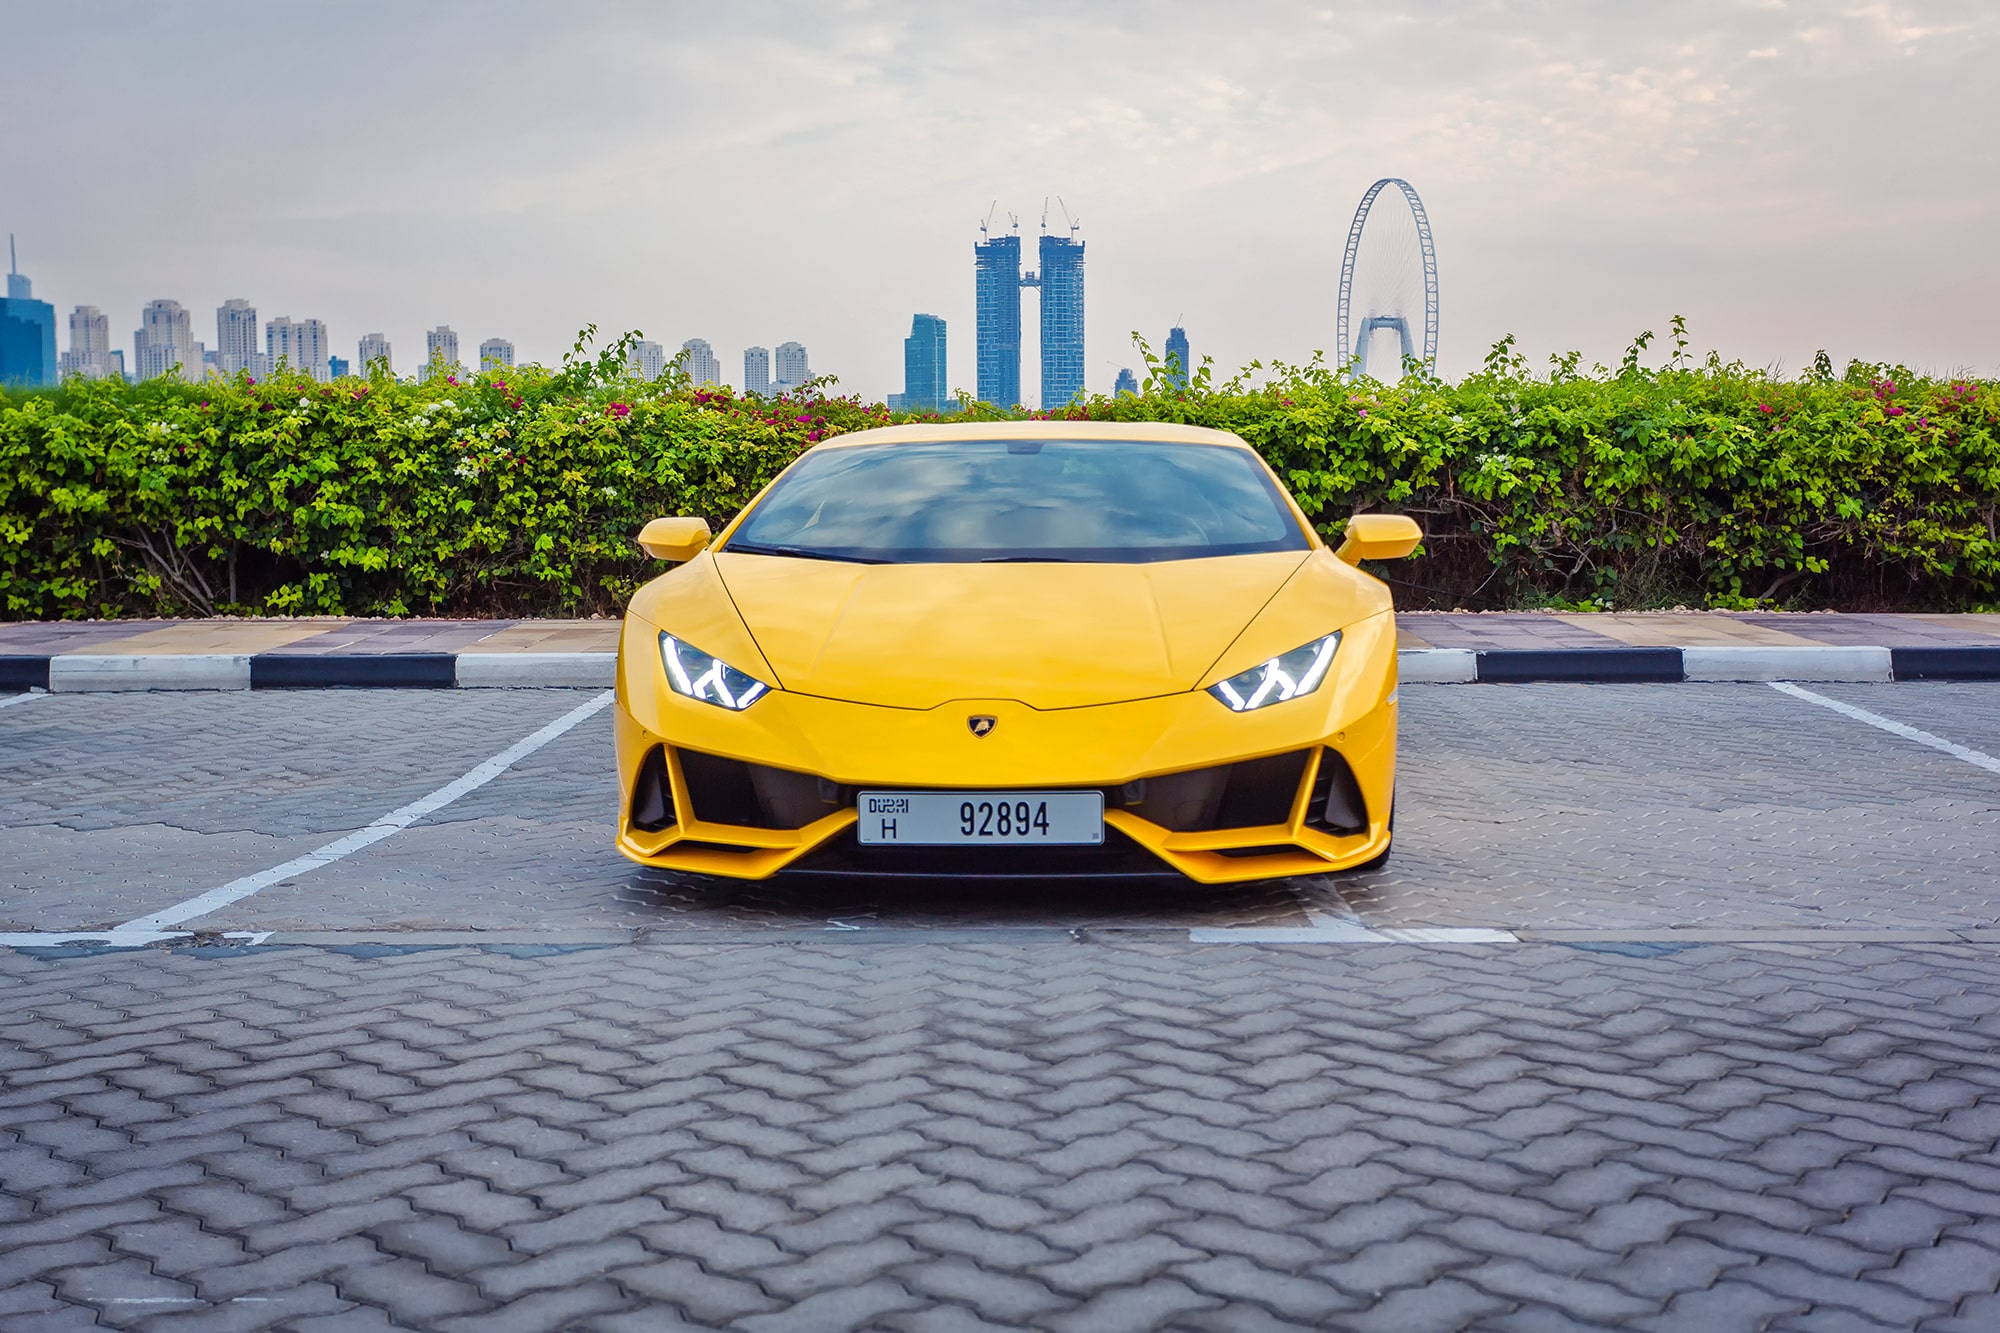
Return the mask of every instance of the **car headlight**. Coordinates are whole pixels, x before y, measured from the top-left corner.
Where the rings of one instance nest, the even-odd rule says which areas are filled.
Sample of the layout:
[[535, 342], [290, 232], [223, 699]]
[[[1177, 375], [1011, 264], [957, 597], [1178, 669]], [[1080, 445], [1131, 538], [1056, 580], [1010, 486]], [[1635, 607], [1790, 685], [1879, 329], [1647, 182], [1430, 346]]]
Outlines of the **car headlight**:
[[660, 650], [669, 682], [675, 693], [734, 711], [744, 710], [770, 691], [768, 685], [663, 631], [660, 636]]
[[1324, 678], [1336, 653], [1342, 635], [1337, 631], [1209, 687], [1208, 692], [1235, 712], [1250, 711], [1308, 694], [1317, 688]]

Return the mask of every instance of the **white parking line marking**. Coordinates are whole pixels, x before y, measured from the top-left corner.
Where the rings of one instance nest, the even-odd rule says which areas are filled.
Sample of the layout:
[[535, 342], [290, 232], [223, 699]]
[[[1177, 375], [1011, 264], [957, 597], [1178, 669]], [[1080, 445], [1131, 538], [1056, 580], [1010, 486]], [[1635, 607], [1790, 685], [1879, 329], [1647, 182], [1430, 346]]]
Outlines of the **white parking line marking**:
[[1520, 938], [1511, 931], [1493, 928], [1459, 927], [1375, 927], [1329, 919], [1326, 924], [1303, 927], [1248, 927], [1190, 928], [1189, 942], [1202, 944], [1265, 943], [1339, 944], [1405, 944], [1518, 943]]
[[[105, 944], [111, 947], [136, 948], [168, 940], [182, 941], [192, 938], [194, 931], [135, 931], [118, 928], [100, 931], [0, 933], [0, 948], [46, 948], [83, 943]], [[232, 943], [248, 945], [262, 944], [273, 932], [226, 932], [220, 937]]]
[[238, 879], [163, 910], [119, 925], [113, 932], [157, 932], [216, 911], [271, 886], [324, 867], [398, 833], [422, 817], [448, 805], [493, 780], [513, 764], [574, 728], [612, 703], [614, 692], [609, 689], [488, 759], [450, 783], [379, 818], [366, 827], [280, 865]]
[[1373, 927], [1367, 924], [1351, 905], [1334, 890], [1329, 903], [1321, 904], [1296, 887], [1290, 890], [1310, 924], [1305, 927], [1268, 926], [1192, 928], [1189, 933], [1191, 943], [1519, 943], [1516, 934], [1505, 929], [1466, 927]]
[[1916, 728], [1787, 682], [1768, 682], [1770, 688], [1799, 699], [1821, 706], [1868, 725], [1937, 750], [1993, 773], [2000, 774], [2000, 759]]
[[39, 689], [33, 689], [26, 693], [0, 697], [0, 709], [47, 697], [47, 692]]

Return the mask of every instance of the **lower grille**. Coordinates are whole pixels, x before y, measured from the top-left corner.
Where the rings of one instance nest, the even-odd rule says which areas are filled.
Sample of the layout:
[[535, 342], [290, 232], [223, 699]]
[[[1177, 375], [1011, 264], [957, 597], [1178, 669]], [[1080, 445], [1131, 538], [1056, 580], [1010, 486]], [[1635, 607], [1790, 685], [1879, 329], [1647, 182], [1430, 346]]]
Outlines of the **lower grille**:
[[781, 872], [788, 875], [1023, 879], [1181, 879], [1180, 875], [1116, 830], [1107, 827], [1102, 846], [1070, 847], [862, 847], [851, 829]]
[[1237, 763], [1150, 777], [1107, 793], [1108, 803], [1173, 832], [1255, 827], [1287, 823], [1311, 751], [1299, 751]]
[[798, 829], [853, 803], [853, 793], [814, 775], [758, 765], [683, 749], [677, 753], [696, 818], [704, 822], [742, 827], [777, 829]]

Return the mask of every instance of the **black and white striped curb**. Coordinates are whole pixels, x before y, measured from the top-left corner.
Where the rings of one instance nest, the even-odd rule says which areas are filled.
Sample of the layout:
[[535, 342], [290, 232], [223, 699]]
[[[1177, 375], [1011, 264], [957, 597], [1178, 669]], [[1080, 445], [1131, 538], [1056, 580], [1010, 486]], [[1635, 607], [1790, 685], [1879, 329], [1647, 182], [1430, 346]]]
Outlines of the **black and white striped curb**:
[[1792, 645], [1764, 646], [1568, 648], [1550, 649], [1407, 649], [1398, 654], [1400, 679], [1407, 683], [1509, 683], [1554, 682], [1599, 683], [1758, 682], [1885, 682], [1895, 680], [2000, 680], [2000, 643], [1990, 645], [1905, 647]]
[[[614, 652], [518, 653], [303, 654], [0, 655], [0, 691], [43, 690], [58, 692], [339, 688], [611, 687], [615, 677]], [[2000, 680], [2000, 643], [1990, 645], [1901, 647], [1857, 646], [1624, 647], [1540, 649], [1412, 649], [1399, 652], [1400, 679], [1405, 683], [1874, 682], [1913, 680]]]
[[333, 688], [609, 687], [614, 683], [616, 654], [608, 652], [529, 653], [418, 652], [354, 654], [81, 654], [0, 656], [0, 690], [40, 689], [55, 692]]

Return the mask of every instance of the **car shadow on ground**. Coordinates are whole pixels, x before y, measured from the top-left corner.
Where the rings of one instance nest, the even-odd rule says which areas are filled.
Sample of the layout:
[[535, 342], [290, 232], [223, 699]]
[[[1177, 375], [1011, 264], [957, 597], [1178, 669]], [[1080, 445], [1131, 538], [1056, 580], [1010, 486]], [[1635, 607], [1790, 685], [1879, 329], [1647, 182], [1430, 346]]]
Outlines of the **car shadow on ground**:
[[618, 895], [621, 903], [657, 916], [659, 928], [1028, 928], [1083, 928], [1203, 927], [1307, 924], [1309, 905], [1327, 898], [1318, 881], [1278, 880], [1236, 885], [1205, 885], [1172, 875], [1117, 880], [779, 876], [761, 882], [712, 879], [638, 868]]

